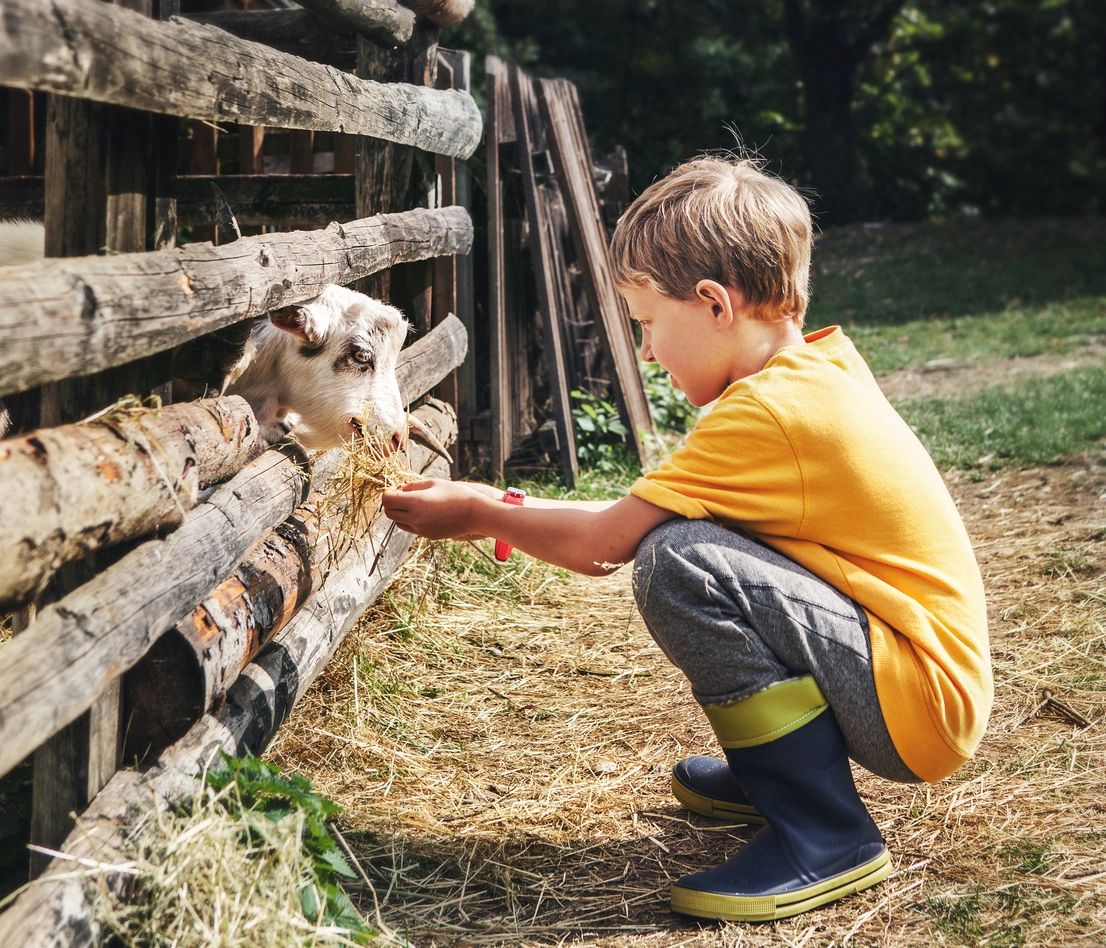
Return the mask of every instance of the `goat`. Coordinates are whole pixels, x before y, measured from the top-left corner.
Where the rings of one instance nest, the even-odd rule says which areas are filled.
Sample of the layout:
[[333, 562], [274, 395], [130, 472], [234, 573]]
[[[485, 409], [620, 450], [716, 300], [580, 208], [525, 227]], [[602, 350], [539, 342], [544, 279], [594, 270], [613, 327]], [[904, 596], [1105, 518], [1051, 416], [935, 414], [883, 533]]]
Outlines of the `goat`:
[[[409, 327], [398, 309], [342, 286], [328, 284], [315, 299], [273, 311], [255, 321], [237, 359], [223, 379], [222, 392], [242, 395], [250, 404], [265, 435], [272, 441], [291, 430], [306, 449], [323, 449], [347, 445], [359, 438], [378, 438], [392, 451], [402, 447], [409, 433], [448, 460], [450, 456], [423, 425], [406, 416], [396, 374], [398, 356]], [[44, 229], [39, 221], [0, 221], [0, 266], [35, 261], [44, 256]], [[7, 414], [0, 405], [0, 438], [8, 426]]]

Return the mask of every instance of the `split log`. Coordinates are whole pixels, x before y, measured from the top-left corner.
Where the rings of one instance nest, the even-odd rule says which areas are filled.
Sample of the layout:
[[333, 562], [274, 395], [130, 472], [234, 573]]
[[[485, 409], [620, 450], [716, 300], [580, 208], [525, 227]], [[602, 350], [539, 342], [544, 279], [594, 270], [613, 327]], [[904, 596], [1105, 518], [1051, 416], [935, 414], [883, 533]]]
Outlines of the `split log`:
[[329, 283], [344, 284], [402, 262], [467, 251], [472, 243], [472, 223], [464, 207], [380, 215], [315, 231], [304, 231], [242, 238], [227, 245], [195, 244], [154, 253], [46, 259], [32, 264], [6, 267], [0, 290], [0, 395], [46, 382], [117, 365], [179, 345], [189, 339], [270, 310], [310, 299]]
[[[333, 655], [360, 613], [379, 596], [409, 552], [412, 537], [397, 532], [387, 547], [376, 572], [369, 577], [358, 551], [351, 551], [279, 635], [246, 668], [217, 712], [207, 714], [178, 742], [164, 752], [148, 770], [119, 770], [81, 817], [79, 824], [59, 849], [71, 859], [56, 859], [35, 885], [24, 891], [0, 918], [0, 943], [30, 948], [67, 948], [75, 944], [98, 944], [109, 935], [93, 915], [88, 882], [71, 860], [85, 859], [107, 867], [126, 861], [125, 833], [153, 807], [163, 809], [193, 798], [198, 786], [198, 774], [218, 764], [221, 751], [237, 755], [262, 752], [289, 713]], [[133, 877], [108, 870], [101, 876], [104, 887], [123, 895]], [[427, 476], [448, 476], [448, 465], [433, 455]], [[373, 543], [380, 545], [387, 527], [382, 516], [372, 526]]]
[[[341, 69], [351, 65], [356, 59], [356, 35], [347, 31], [336, 31], [321, 18], [301, 10], [264, 10], [232, 11], [228, 10], [203, 13], [187, 13], [187, 19], [219, 28], [241, 39], [259, 43], [316, 62], [323, 62]], [[359, 5], [365, 13], [359, 32], [376, 42], [393, 45], [405, 42], [412, 34], [415, 18], [413, 13], [391, 0], [374, 0], [370, 3], [364, 0]]]
[[479, 143], [482, 125], [479, 110], [470, 95], [454, 91], [445, 92], [401, 83], [381, 84], [243, 40], [216, 28], [178, 18], [159, 23], [117, 5], [70, 0], [6, 0], [0, 11], [0, 84], [45, 91], [153, 112], [209, 121], [231, 121], [247, 125], [340, 132], [372, 136], [455, 157], [469, 157]]
[[250, 464], [191, 511], [177, 530], [164, 539], [147, 541], [67, 596], [42, 610], [23, 633], [0, 646], [0, 773], [0, 777], [46, 739], [88, 709], [102, 689], [141, 658], [158, 635], [184, 617], [205, 594], [233, 570], [251, 544], [272, 527], [286, 519], [306, 495], [305, 458], [301, 452], [271, 450]]
[[199, 489], [229, 478], [258, 452], [260, 431], [248, 404], [239, 395], [136, 412], [118, 411], [91, 422], [44, 429], [0, 442], [0, 478], [6, 496], [19, 502], [9, 502], [0, 523], [0, 611], [17, 608], [39, 595], [59, 567], [86, 553], [159, 530], [173, 529], [196, 503]]
[[474, 0], [404, 0], [404, 4], [418, 14], [427, 18], [438, 27], [445, 28], [455, 26], [464, 20], [471, 12], [474, 6]]
[[[130, 672], [125, 681], [126, 760], [145, 757], [151, 750], [158, 751], [181, 738], [203, 713], [221, 702], [241, 671], [288, 622], [325, 574], [364, 530], [351, 535], [340, 532], [339, 524], [347, 522], [347, 504], [323, 510], [323, 494], [314, 491], [304, 504], [256, 546], [236, 570], [184, 619], [158, 640], [143, 659]], [[456, 439], [457, 421], [450, 405], [434, 399], [414, 413], [445, 446]], [[370, 544], [363, 545], [363, 562], [370, 570], [381, 550]], [[425, 453], [412, 444], [412, 461]]]

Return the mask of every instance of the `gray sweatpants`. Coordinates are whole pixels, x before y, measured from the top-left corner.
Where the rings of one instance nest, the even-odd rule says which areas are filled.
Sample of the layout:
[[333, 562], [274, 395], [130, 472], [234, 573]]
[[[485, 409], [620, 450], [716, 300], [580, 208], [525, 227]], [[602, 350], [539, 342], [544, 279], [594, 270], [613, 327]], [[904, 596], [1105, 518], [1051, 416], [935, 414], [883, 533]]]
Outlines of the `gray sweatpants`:
[[903, 763], [888, 733], [875, 689], [867, 616], [856, 603], [796, 563], [755, 540], [710, 521], [677, 519], [661, 524], [643, 539], [635, 560], [633, 582], [636, 599], [646, 625], [666, 656], [688, 677], [695, 699], [702, 704], [728, 704], [778, 682], [808, 673], [817, 681], [842, 731], [851, 757], [866, 769], [896, 782], [918, 782], [919, 778]]

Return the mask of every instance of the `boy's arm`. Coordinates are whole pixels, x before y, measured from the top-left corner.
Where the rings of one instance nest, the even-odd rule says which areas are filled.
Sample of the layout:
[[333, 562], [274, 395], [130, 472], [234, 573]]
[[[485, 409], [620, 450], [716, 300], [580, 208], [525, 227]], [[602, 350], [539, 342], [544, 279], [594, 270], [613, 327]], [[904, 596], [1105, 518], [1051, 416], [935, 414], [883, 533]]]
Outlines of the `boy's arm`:
[[579, 502], [529, 499], [523, 507], [502, 503], [497, 490], [494, 497], [478, 485], [432, 480], [411, 483], [402, 489], [384, 493], [384, 511], [403, 530], [434, 539], [493, 535], [529, 554], [559, 566], [590, 575], [605, 575], [634, 558], [639, 543], [651, 529], [676, 515], [631, 495], [617, 501]]

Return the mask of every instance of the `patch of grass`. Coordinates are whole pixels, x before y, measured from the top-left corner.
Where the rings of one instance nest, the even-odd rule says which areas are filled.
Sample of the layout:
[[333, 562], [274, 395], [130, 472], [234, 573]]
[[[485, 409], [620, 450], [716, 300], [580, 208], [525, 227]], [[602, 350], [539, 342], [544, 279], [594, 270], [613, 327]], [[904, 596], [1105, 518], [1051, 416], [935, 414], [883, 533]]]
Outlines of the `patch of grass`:
[[1042, 574], [1051, 578], [1074, 578], [1080, 576], [1090, 575], [1097, 571], [1097, 566], [1088, 549], [1080, 548], [1059, 547], [1045, 552], [1044, 563], [1041, 569]]
[[846, 229], [830, 232], [816, 244], [814, 285], [809, 322], [811, 328], [838, 323], [844, 325], [875, 372], [887, 372], [944, 357], [960, 361], [1071, 352], [1086, 344], [1088, 337], [1106, 337], [1106, 221], [979, 221]]
[[1053, 865], [1052, 853], [1049, 844], [1038, 840], [1030, 839], [1022, 839], [1014, 842], [1005, 847], [1004, 854], [1013, 869], [1020, 873], [1030, 875], [1045, 875]]
[[256, 758], [225, 758], [222, 767], [209, 773], [192, 800], [174, 809], [151, 812], [132, 837], [135, 890], [123, 901], [102, 888], [96, 911], [124, 945], [218, 945], [236, 948], [257, 945], [279, 948], [307, 945], [352, 945], [368, 943], [378, 933], [364, 922], [339, 882], [357, 877], [329, 827], [338, 805], [314, 791], [308, 781]]
[[994, 469], [1010, 465], [1049, 464], [1100, 445], [1106, 434], [1106, 370], [1094, 366], [1051, 377], [1024, 381], [1013, 391], [1005, 387], [988, 388], [968, 397], [956, 399], [936, 398], [906, 401], [897, 406], [901, 414], [915, 430], [941, 469], [952, 467]]

